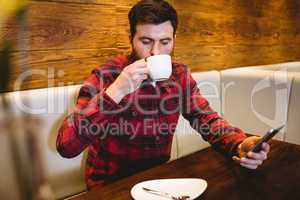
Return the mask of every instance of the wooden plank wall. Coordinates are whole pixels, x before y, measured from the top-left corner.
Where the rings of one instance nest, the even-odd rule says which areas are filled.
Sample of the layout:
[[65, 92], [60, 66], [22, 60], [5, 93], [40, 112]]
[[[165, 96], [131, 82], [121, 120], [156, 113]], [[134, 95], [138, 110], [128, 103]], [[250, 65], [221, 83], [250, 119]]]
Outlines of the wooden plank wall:
[[[95, 66], [116, 55], [129, 52], [127, 12], [136, 1], [132, 0], [31, 0], [28, 15], [28, 30], [17, 36], [19, 26], [12, 22], [7, 23], [0, 32], [0, 41], [6, 38], [18, 39], [18, 45], [12, 54], [14, 66], [12, 73], [10, 91], [19, 89], [14, 87], [16, 80], [21, 77], [19, 67], [27, 63], [34, 71], [34, 76], [26, 78], [23, 84], [24, 89], [38, 88], [81, 83]], [[192, 71], [202, 71], [214, 69], [221, 70], [227, 68], [254, 65], [275, 63], [287, 61], [300, 60], [300, 0], [253, 0], [249, 1], [233, 0], [169, 0], [179, 12], [180, 23], [176, 42], [175, 55], [176, 59], [187, 64]]]

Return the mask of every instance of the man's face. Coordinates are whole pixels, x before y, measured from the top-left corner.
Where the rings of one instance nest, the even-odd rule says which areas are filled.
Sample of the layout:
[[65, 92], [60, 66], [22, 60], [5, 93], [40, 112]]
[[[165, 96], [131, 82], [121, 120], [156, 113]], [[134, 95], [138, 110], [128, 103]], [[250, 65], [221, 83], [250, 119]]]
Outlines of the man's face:
[[166, 54], [171, 55], [172, 51], [173, 51], [174, 41], [173, 28], [170, 21], [168, 21], [157, 25], [153, 24], [140, 24], [136, 26], [136, 32], [132, 41], [132, 46], [133, 50], [138, 58], [139, 59], [141, 59], [153, 55]]

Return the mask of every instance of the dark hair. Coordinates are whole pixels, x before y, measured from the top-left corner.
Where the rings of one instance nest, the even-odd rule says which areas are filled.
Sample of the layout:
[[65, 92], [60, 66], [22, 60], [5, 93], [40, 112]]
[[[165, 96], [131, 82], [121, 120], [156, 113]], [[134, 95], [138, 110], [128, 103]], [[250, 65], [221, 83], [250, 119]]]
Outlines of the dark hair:
[[139, 24], [160, 24], [170, 20], [171, 23], [174, 31], [174, 36], [175, 34], [177, 29], [178, 23], [178, 18], [176, 10], [167, 2], [163, 0], [142, 0], [132, 7], [128, 14], [128, 17], [130, 25], [130, 32], [132, 37], [135, 35], [136, 31], [136, 26]]

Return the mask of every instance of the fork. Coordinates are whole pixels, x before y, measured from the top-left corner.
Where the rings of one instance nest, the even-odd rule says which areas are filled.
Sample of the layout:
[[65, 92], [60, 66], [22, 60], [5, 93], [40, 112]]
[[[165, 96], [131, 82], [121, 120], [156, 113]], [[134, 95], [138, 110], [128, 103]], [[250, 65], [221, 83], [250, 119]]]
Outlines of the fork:
[[152, 194], [165, 197], [169, 198], [173, 200], [186, 200], [190, 198], [191, 197], [186, 195], [176, 196], [172, 195], [169, 193], [160, 191], [147, 188], [143, 187], [142, 189]]

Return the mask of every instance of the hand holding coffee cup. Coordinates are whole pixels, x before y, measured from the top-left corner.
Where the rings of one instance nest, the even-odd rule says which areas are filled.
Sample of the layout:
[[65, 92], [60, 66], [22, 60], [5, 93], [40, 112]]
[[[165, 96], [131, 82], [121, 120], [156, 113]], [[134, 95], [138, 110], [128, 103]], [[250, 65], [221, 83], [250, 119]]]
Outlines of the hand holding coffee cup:
[[139, 88], [143, 80], [144, 80], [148, 78], [149, 70], [146, 63], [145, 59], [140, 59], [129, 65], [125, 67], [115, 81], [106, 89], [106, 93], [117, 103], [119, 103], [123, 97], [130, 93], [134, 92], [135, 90]]
[[123, 97], [139, 88], [143, 80], [147, 79], [149, 75], [154, 82], [161, 81], [165, 80], [169, 78], [172, 72], [172, 64], [170, 55], [156, 55], [154, 56], [150, 56], [145, 59], [141, 59], [125, 67], [121, 73], [113, 83], [106, 89], [106, 93], [117, 103], [119, 103]]
[[147, 67], [149, 70], [149, 75], [150, 77], [154, 82], [159, 81], [167, 80], [171, 75], [172, 73], [172, 65], [171, 56], [169, 55], [156, 55], [148, 57], [145, 59], [147, 63]]

